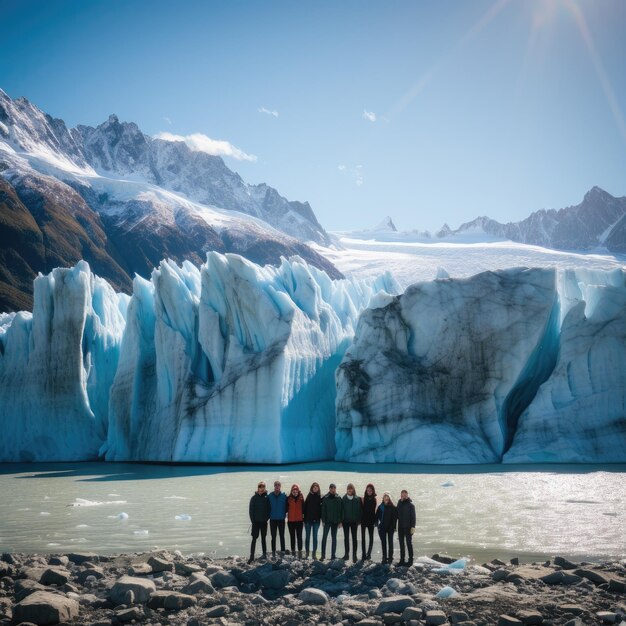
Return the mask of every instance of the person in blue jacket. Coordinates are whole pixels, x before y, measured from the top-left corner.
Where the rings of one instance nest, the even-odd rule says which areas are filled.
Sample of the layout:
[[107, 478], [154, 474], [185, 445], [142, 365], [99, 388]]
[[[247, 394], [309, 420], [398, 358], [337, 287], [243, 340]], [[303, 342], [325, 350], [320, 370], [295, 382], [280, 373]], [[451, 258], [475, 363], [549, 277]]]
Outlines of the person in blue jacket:
[[280, 541], [281, 554], [285, 554], [285, 520], [287, 513], [287, 497], [285, 493], [281, 491], [281, 481], [274, 481], [274, 490], [269, 493], [268, 497], [270, 505], [270, 523], [271, 543], [272, 555], [276, 556], [276, 536], [278, 531]]

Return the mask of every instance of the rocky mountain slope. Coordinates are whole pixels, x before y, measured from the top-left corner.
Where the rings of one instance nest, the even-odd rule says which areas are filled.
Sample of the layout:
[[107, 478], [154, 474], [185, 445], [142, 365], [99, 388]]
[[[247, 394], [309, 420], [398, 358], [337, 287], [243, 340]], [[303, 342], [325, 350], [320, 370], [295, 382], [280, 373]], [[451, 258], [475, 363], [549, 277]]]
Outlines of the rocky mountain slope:
[[203, 263], [207, 251], [236, 252], [258, 263], [279, 263], [280, 257], [298, 255], [337, 278], [340, 274], [331, 263], [310, 248], [305, 242], [328, 243], [328, 236], [320, 225], [308, 203], [290, 202], [268, 185], [248, 185], [218, 157], [192, 150], [185, 143], [155, 139], [143, 134], [135, 123], [122, 123], [113, 115], [98, 127], [79, 126], [70, 130], [62, 120], [54, 119], [23, 98], [12, 99], [0, 89], [0, 312], [32, 307], [32, 279], [40, 272], [46, 273], [58, 266], [71, 266], [82, 258], [118, 289], [129, 292], [135, 273], [147, 278], [162, 258]]
[[570, 250], [585, 251], [601, 247], [615, 253], [626, 252], [626, 196], [615, 197], [596, 186], [586, 193], [581, 204], [560, 209], [541, 210], [534, 212], [522, 221], [503, 224], [490, 218], [482, 216], [462, 225], [457, 230], [452, 230], [446, 225], [436, 234], [441, 239], [470, 232], [481, 231], [488, 235], [521, 243], [536, 245], [561, 250]]

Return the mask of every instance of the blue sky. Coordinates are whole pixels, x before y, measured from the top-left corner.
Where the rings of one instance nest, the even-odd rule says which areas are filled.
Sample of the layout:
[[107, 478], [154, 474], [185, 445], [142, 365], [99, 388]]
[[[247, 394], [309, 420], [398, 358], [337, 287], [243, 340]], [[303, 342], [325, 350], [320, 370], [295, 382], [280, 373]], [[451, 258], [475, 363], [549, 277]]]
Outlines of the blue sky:
[[411, 2], [162, 2], [158, 0], [118, 2], [0, 0], [0, 85], [11, 97], [23, 96], [70, 125], [102, 123], [113, 111], [123, 120], [135, 121], [146, 134], [202, 135], [228, 143], [217, 145], [199, 137], [193, 145], [232, 153], [224, 161], [250, 183], [268, 182], [290, 199], [309, 200], [323, 225], [332, 230], [372, 226], [389, 213], [401, 229], [437, 229], [445, 220], [453, 227], [483, 213], [503, 221], [520, 219], [535, 209], [577, 204], [588, 189], [597, 184], [616, 196], [626, 194], [626, 3], [621, 0], [494, 0]]

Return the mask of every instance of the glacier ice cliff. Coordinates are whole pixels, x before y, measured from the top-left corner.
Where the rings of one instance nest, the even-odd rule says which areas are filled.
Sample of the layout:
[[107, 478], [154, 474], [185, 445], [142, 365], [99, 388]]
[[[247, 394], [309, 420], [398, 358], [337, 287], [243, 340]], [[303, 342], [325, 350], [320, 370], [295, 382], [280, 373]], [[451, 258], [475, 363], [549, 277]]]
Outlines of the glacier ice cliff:
[[101, 443], [107, 432], [109, 391], [117, 367], [129, 296], [116, 294], [106, 281], [94, 276], [85, 262], [79, 262], [73, 269], [54, 269], [48, 276], [39, 276], [34, 283], [34, 313], [18, 313], [5, 323], [0, 332], [0, 461], [72, 461], [96, 457]]
[[515, 269], [480, 274], [465, 280], [446, 279], [412, 285], [402, 296], [379, 298], [360, 317], [355, 336], [338, 369], [336, 459], [366, 462], [482, 463], [489, 462], [622, 462], [626, 460], [626, 283], [624, 271], [558, 271], [554, 269]]
[[464, 279], [442, 278], [412, 285], [402, 295], [390, 274], [372, 281], [336, 280], [296, 257], [277, 266], [259, 266], [237, 255], [210, 252], [202, 266], [163, 260], [148, 280], [136, 276], [131, 297], [117, 293], [84, 262], [36, 278], [34, 313], [0, 314], [0, 461], [76, 460], [274, 463], [330, 459], [364, 462], [483, 463], [500, 462], [625, 462], [626, 456], [626, 276], [625, 271], [522, 269], [487, 272]]
[[198, 461], [211, 462], [279, 462], [331, 458], [334, 454], [335, 370], [353, 334], [358, 316], [378, 290], [397, 292], [399, 288], [389, 274], [371, 282], [331, 279], [323, 272], [296, 258], [279, 265], [261, 267], [237, 255], [210, 253], [200, 269], [189, 263], [162, 262], [149, 281], [135, 277], [132, 297], [116, 294], [106, 282], [94, 276], [85, 262], [36, 278], [34, 315], [21, 313], [0, 318], [0, 461], [25, 460], [82, 460], [103, 456], [107, 460]]

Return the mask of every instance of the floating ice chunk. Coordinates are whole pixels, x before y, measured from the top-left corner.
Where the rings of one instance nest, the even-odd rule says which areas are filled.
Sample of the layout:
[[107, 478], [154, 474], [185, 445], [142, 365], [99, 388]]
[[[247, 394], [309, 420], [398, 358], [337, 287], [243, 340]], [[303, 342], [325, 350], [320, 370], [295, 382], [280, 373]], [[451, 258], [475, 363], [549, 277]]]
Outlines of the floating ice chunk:
[[107, 497], [121, 497], [120, 494], [112, 493], [107, 495], [109, 496]]
[[188, 498], [186, 497], [174, 495], [170, 496], [165, 496], [164, 499], [181, 500], [187, 500]]
[[450, 564], [445, 565], [444, 567], [440, 567], [433, 570], [435, 573], [444, 574], [457, 574], [462, 573], [465, 569], [467, 563], [467, 559], [462, 558], [457, 560]]
[[108, 518], [110, 519], [114, 519], [125, 520], [129, 519], [129, 515], [125, 512], [121, 512], [116, 515], [109, 515]]
[[179, 550], [175, 550], [174, 553], [175, 556], [181, 558], [183, 558], [183, 553]]
[[77, 529], [81, 529], [90, 528], [90, 526], [86, 524], [79, 524], [74, 527]]
[[48, 548], [49, 547], [57, 547], [61, 545], [62, 544], [51, 542], [46, 544]]
[[48, 516], [51, 514], [48, 512], [40, 512], [40, 516]]
[[141, 530], [135, 530], [133, 534], [136, 535], [141, 536], [145, 536], [149, 535], [149, 530], [143, 529]]
[[440, 266], [437, 268], [436, 279], [440, 280], [442, 279], [446, 279], [450, 278], [450, 275], [446, 269]]
[[74, 503], [73, 503], [68, 506], [77, 507], [89, 507], [105, 505], [118, 504], [126, 504], [127, 502], [126, 500], [110, 501], [93, 501], [81, 498], [76, 498]]
[[440, 485], [440, 486], [444, 488], [456, 486], [455, 485], [454, 481], [448, 480], [446, 481]]
[[220, 547], [224, 545], [223, 542], [224, 541], [219, 541], [218, 543], [218, 547], [219, 545]]
[[175, 516], [175, 519], [181, 521], [189, 521], [192, 519], [190, 515], [186, 514], [180, 514]]
[[458, 595], [458, 592], [453, 588], [449, 586], [444, 586], [436, 595], [437, 598], [449, 598]]

